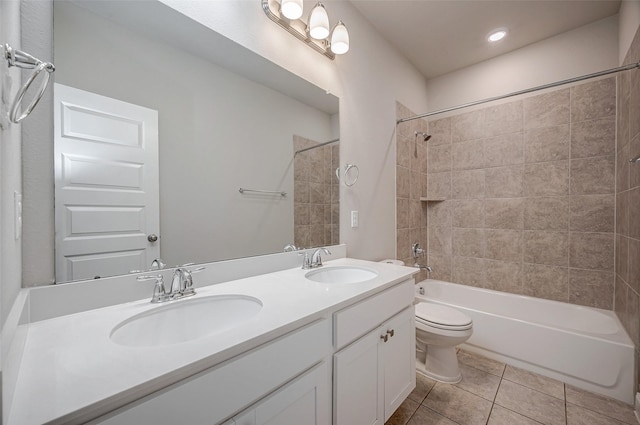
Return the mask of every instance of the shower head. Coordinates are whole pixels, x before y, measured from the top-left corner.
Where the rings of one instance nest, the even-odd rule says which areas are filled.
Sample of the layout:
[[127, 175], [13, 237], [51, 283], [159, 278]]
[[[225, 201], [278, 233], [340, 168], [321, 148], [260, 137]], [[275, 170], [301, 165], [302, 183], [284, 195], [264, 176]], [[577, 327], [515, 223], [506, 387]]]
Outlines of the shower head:
[[428, 141], [432, 136], [426, 133], [422, 132], [420, 132], [416, 131], [415, 134], [416, 139], [419, 136], [423, 137], [423, 141]]

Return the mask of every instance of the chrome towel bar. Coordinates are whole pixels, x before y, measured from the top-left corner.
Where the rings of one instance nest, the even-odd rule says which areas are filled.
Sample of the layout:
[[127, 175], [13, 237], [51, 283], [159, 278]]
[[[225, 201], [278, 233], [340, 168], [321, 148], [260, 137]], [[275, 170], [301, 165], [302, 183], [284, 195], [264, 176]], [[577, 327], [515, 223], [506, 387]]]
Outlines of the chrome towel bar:
[[283, 191], [274, 191], [260, 190], [248, 189], [240, 187], [239, 190], [240, 193], [243, 194], [246, 192], [256, 193], [267, 194], [275, 194], [279, 195], [283, 197], [286, 197], [287, 193]]

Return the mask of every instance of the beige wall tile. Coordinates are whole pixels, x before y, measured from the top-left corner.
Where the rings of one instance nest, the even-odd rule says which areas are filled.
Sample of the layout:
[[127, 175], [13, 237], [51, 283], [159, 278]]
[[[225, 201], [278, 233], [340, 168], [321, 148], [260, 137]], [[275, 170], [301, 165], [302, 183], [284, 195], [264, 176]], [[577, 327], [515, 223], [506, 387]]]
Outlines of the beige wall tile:
[[478, 169], [484, 167], [484, 151], [483, 149], [484, 139], [473, 140], [464, 142], [456, 143], [452, 145], [452, 169], [457, 170]]
[[480, 258], [466, 257], [460, 257], [454, 256], [453, 258], [452, 273], [454, 282], [470, 286], [483, 287], [485, 283], [485, 260]]
[[616, 191], [620, 192], [628, 190], [630, 187], [630, 169], [632, 164], [629, 161], [630, 157], [630, 148], [628, 143], [622, 147], [618, 146], [618, 151], [616, 157]]
[[568, 232], [530, 231], [524, 231], [524, 261], [528, 263], [568, 267], [568, 258], [569, 236]]
[[504, 198], [519, 197], [523, 196], [524, 191], [523, 186], [523, 173], [524, 167], [520, 165], [513, 166], [485, 169], [485, 196], [488, 198]]
[[410, 171], [410, 199], [415, 200], [419, 200], [421, 196], [422, 192], [422, 183], [423, 175], [426, 180], [426, 175], [416, 171]]
[[524, 275], [523, 292], [525, 295], [565, 302], [569, 300], [568, 291], [569, 284], [568, 281], [568, 268], [534, 264], [524, 264]]
[[484, 199], [485, 227], [492, 229], [523, 229], [524, 203], [524, 199], [520, 198], [512, 199]]
[[447, 281], [453, 281], [452, 276], [452, 256], [448, 255], [444, 255], [431, 252], [429, 256], [428, 264], [432, 267], [432, 273], [430, 274], [430, 278], [442, 280]]
[[485, 258], [490, 259], [517, 262], [522, 262], [523, 246], [523, 232], [514, 230], [491, 230], [487, 229], [485, 232], [486, 238], [486, 243]]
[[310, 191], [309, 184], [306, 182], [294, 182], [294, 203], [309, 203], [309, 196]]
[[409, 228], [409, 200], [402, 198], [396, 198], [396, 228], [400, 229]]
[[562, 160], [569, 158], [570, 146], [570, 135], [569, 124], [564, 125], [531, 129], [525, 132], [525, 162], [529, 163]]
[[522, 131], [517, 132], [503, 135], [486, 139], [484, 139], [484, 167], [494, 167], [518, 164], [524, 163], [524, 135]]
[[616, 274], [615, 279], [614, 309], [614, 310], [620, 321], [625, 329], [629, 333], [630, 328], [627, 317], [627, 308], [626, 304], [627, 298], [627, 291], [630, 291], [630, 289], [626, 283]]
[[575, 268], [609, 271], [614, 271], [614, 239], [613, 234], [607, 233], [591, 233], [571, 232], [569, 240], [569, 266]]
[[294, 204], [294, 225], [310, 225], [310, 210], [308, 204]]
[[452, 218], [453, 227], [476, 228], [484, 228], [484, 201], [479, 199], [460, 199], [460, 200], [451, 200]]
[[554, 161], [541, 163], [525, 164], [523, 182], [524, 180], [524, 192], [525, 196], [550, 196], [565, 195], [569, 193], [569, 161]]
[[[640, 164], [636, 163], [634, 164], [630, 164], [629, 169], [629, 187], [632, 188], [640, 186]], [[640, 155], [640, 133], [638, 133], [631, 141], [629, 145], [629, 159], [635, 158], [636, 156]]]
[[526, 198], [524, 202], [524, 228], [528, 230], [548, 230], [567, 231], [569, 228], [569, 196], [558, 196], [556, 197], [546, 197]]
[[629, 243], [630, 239], [624, 236], [617, 234], [619, 235], [615, 235], [616, 240], [615, 247], [615, 273], [622, 278], [625, 282], [629, 282]]
[[635, 187], [629, 191], [628, 204], [629, 230], [629, 237], [636, 239], [640, 239], [640, 187]]
[[575, 123], [571, 125], [571, 154], [572, 158], [578, 158], [600, 156], [609, 156], [615, 154], [616, 136], [615, 116], [611, 116], [605, 118], [594, 120]]
[[427, 197], [430, 199], [450, 199], [452, 194], [451, 187], [451, 172], [443, 172], [441, 173], [428, 174], [427, 179]]
[[523, 129], [523, 102], [520, 100], [493, 106], [487, 107], [485, 113], [485, 133], [487, 137], [495, 136], [517, 132], [521, 132]]
[[397, 166], [396, 169], [396, 196], [400, 198], [410, 198], [411, 185], [410, 180], [410, 171], [408, 168]]
[[614, 232], [615, 208], [615, 196], [613, 195], [595, 195], [571, 196], [570, 207], [571, 214], [570, 223], [570, 227], [572, 231], [596, 232]]
[[630, 192], [628, 191], [616, 194], [616, 233], [621, 234], [627, 236], [629, 235], [629, 198]]
[[406, 229], [397, 229], [397, 251], [396, 258], [403, 259], [411, 257], [411, 244], [410, 231], [407, 227]]
[[614, 193], [615, 189], [615, 156], [608, 156], [606, 157], [598, 157], [592, 158], [571, 160], [571, 195], [592, 194], [607, 194]]
[[637, 260], [640, 259], [640, 241], [635, 239], [629, 239], [629, 246], [628, 257], [633, 260], [629, 262], [628, 267], [628, 278], [627, 282], [632, 289], [640, 294], [640, 261]]
[[451, 206], [453, 205], [452, 201], [444, 201], [440, 202], [427, 202], [428, 222], [429, 226], [435, 225], [442, 226], [447, 226], [451, 227], [452, 221], [452, 215]]
[[429, 145], [427, 155], [427, 173], [434, 173], [446, 171], [450, 171], [452, 168], [452, 144], [444, 144], [442, 145]]
[[629, 125], [629, 130], [630, 138], [633, 139], [640, 131], [640, 124], [636, 118], [640, 115], [640, 76], [637, 71], [629, 73], [630, 81], [629, 113], [630, 120]]
[[451, 118], [442, 118], [444, 119], [435, 120], [428, 123], [428, 133], [432, 136], [428, 143], [429, 146], [442, 145], [451, 143]]
[[466, 170], [464, 171], [456, 171], [452, 172], [452, 196], [456, 199], [471, 199], [484, 198], [485, 178], [485, 170]]
[[298, 247], [310, 247], [310, 226], [304, 225], [294, 225], [294, 244]]
[[428, 244], [429, 250], [434, 252], [435, 254], [444, 255], [451, 255], [452, 251], [452, 228], [447, 226], [430, 226], [428, 238], [429, 238]]
[[426, 206], [423, 211], [423, 204], [418, 200], [411, 200], [409, 206], [409, 215], [410, 227], [415, 228], [426, 227], [427, 223], [426, 212]]
[[616, 101], [615, 97], [616, 83], [615, 77], [604, 79], [586, 83], [571, 88], [571, 121], [575, 122], [596, 119], [615, 115], [615, 111]]
[[471, 140], [480, 139], [485, 137], [484, 125], [485, 109], [465, 113], [452, 117], [451, 118], [451, 138], [453, 143], [456, 143]]
[[618, 73], [617, 112], [617, 122], [618, 146], [623, 146], [628, 144], [630, 139], [629, 134], [630, 125], [629, 118], [630, 83], [629, 72]]
[[611, 272], [607, 272], [591, 270], [569, 269], [569, 302], [582, 305], [605, 309], [613, 310], [614, 274]]
[[523, 266], [521, 262], [509, 262], [489, 260], [485, 260], [486, 275], [485, 288], [512, 293], [521, 294], [523, 289]]
[[452, 247], [454, 256], [472, 257], [483, 258], [485, 253], [485, 233], [484, 229], [475, 229], [453, 228]]
[[426, 173], [427, 171], [427, 143], [420, 139], [413, 143], [410, 156], [410, 167], [412, 171], [416, 171]]
[[556, 126], [562, 124], [569, 123], [570, 101], [570, 89], [563, 89], [551, 92], [545, 93], [530, 97], [524, 100], [524, 127], [527, 129]]

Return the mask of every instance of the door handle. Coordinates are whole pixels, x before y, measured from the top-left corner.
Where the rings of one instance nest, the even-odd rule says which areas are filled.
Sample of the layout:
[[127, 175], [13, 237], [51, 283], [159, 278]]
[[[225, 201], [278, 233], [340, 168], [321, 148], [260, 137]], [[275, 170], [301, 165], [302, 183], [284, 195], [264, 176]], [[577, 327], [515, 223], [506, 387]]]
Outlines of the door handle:
[[158, 236], [155, 234], [149, 234], [147, 238], [149, 242], [153, 243], [157, 241], [158, 240]]

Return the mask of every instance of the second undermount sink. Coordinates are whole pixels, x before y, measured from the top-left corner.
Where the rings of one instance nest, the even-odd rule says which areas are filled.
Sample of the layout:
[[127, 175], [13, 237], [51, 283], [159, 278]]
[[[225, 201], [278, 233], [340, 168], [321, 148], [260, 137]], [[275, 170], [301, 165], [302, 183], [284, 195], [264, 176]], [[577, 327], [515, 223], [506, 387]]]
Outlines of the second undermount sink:
[[255, 316], [261, 311], [263, 305], [259, 299], [242, 295], [217, 295], [172, 302], [126, 319], [115, 327], [111, 333], [110, 337], [113, 342], [119, 345], [138, 347], [150, 347], [170, 345], [191, 341], [233, 328]]
[[377, 272], [373, 270], [361, 267], [349, 266], [333, 266], [329, 267], [323, 267], [309, 272], [305, 274], [305, 278], [320, 283], [355, 283], [364, 282], [373, 279], [378, 276]]

